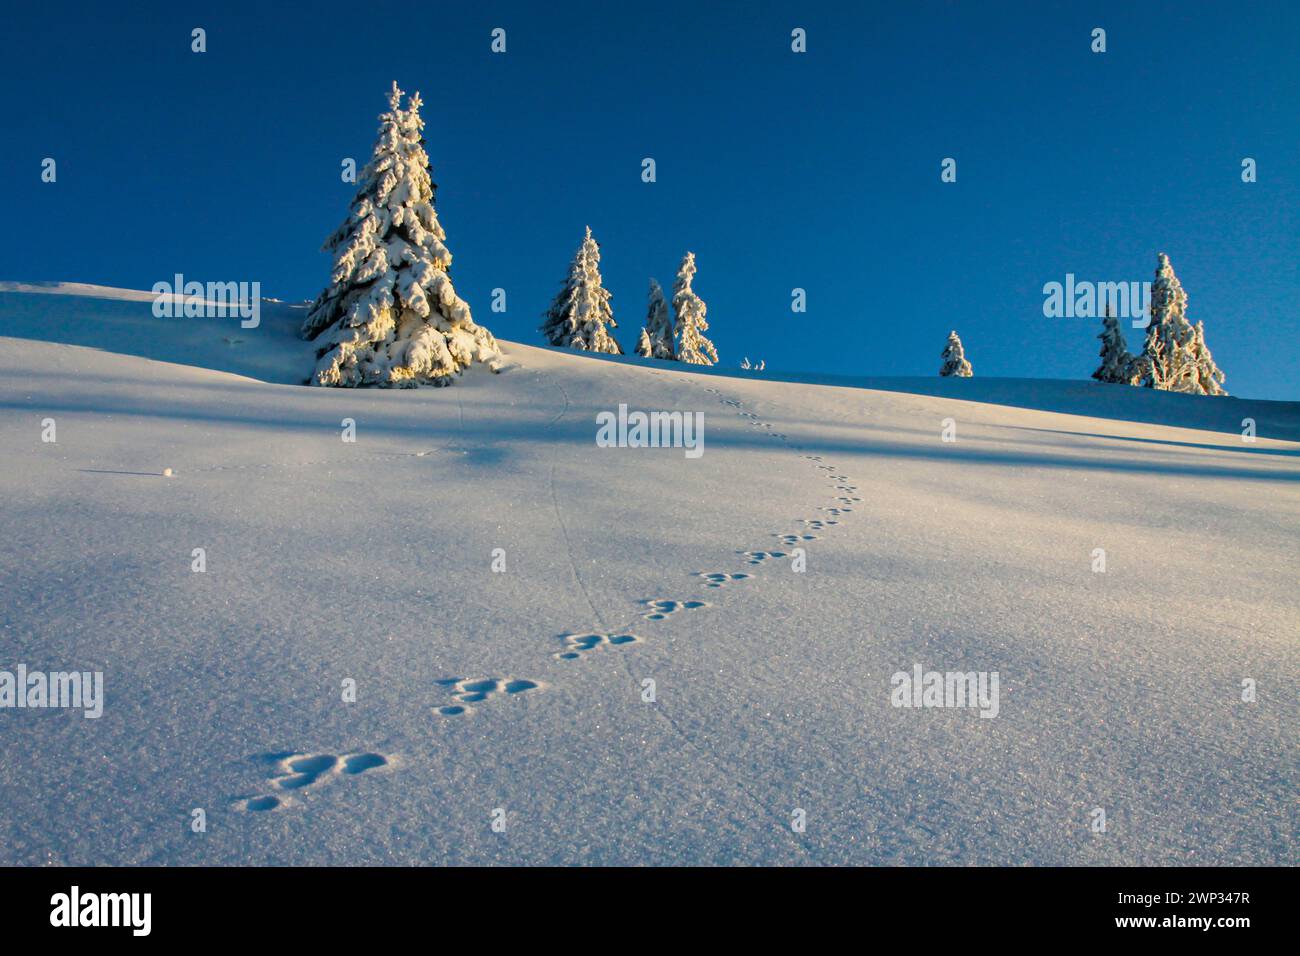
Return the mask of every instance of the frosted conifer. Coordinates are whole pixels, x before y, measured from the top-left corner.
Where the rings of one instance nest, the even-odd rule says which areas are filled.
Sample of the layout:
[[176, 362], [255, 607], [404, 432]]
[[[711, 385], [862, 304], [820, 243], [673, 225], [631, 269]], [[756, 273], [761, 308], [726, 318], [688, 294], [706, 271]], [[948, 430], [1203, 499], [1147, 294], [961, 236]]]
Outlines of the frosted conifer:
[[585, 236], [573, 260], [563, 285], [546, 314], [540, 330], [550, 345], [611, 354], [623, 354], [622, 349], [606, 328], [617, 328], [610, 303], [611, 295], [603, 286], [599, 269], [600, 257], [599, 246], [587, 226]]
[[1103, 321], [1103, 331], [1098, 337], [1102, 343], [1100, 354], [1101, 363], [1097, 370], [1092, 373], [1093, 378], [1104, 383], [1129, 384], [1133, 373], [1134, 357], [1128, 352], [1125, 339], [1118, 320], [1112, 315], [1112, 311], [1108, 303]]
[[652, 278], [649, 285], [647, 317], [637, 349], [638, 354], [648, 357], [667, 360], [674, 359], [673, 327], [668, 315], [668, 311], [662, 288], [656, 280]]
[[647, 328], [643, 327], [640, 333], [637, 345], [634, 352], [639, 356], [648, 358], [653, 357], [653, 349], [651, 341], [649, 337]]
[[424, 145], [419, 93], [413, 95], [406, 110], [401, 109], [402, 93], [394, 82], [370, 162], [362, 169], [350, 215], [323, 246], [335, 255], [331, 283], [313, 302], [301, 332], [321, 344], [313, 385], [350, 387], [365, 386], [395, 387], [449, 383], [452, 376], [477, 360], [497, 371], [500, 358], [492, 333], [472, 321], [469, 305], [457, 296], [448, 274], [452, 258], [434, 208], [435, 190]]
[[1198, 321], [1194, 327], [1194, 336], [1192, 350], [1200, 389], [1203, 394], [1214, 396], [1225, 396], [1229, 393], [1221, 386], [1226, 377], [1216, 364], [1205, 341], [1203, 322]]
[[1195, 331], [1186, 319], [1187, 297], [1173, 270], [1167, 255], [1160, 252], [1151, 292], [1150, 317], [1143, 352], [1135, 367], [1135, 383], [1153, 389], [1198, 393], [1202, 391], [1193, 349]]
[[945, 349], [942, 354], [943, 364], [939, 373], [941, 377], [973, 377], [972, 365], [966, 360], [962, 343], [956, 331], [950, 332]]
[[695, 258], [693, 252], [687, 252], [681, 264], [673, 286], [674, 293], [672, 301], [675, 314], [675, 350], [678, 360], [688, 364], [713, 365], [718, 361], [718, 354], [712, 342], [700, 333], [709, 330], [706, 318], [707, 306], [693, 290], [692, 283], [696, 271]]

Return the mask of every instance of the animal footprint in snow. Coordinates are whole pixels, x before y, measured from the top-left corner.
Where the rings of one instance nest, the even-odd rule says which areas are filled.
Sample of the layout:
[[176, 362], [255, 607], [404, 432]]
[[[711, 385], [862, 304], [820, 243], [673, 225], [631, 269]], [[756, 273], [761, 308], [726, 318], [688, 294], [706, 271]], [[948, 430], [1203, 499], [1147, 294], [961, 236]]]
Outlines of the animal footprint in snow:
[[732, 573], [716, 572], [699, 572], [695, 575], [704, 579], [706, 583], [706, 587], [715, 588], [719, 588], [730, 582], [744, 580], [754, 576], [750, 574], [741, 572]]
[[862, 498], [854, 496], [841, 496], [834, 499], [845, 504], [849, 504], [861, 502]]
[[837, 525], [838, 521], [831, 519], [826, 520], [818, 519], [800, 519], [800, 523], [804, 524], [813, 530], [822, 530], [829, 526]]
[[608, 635], [592, 633], [584, 634], [570, 634], [562, 635], [565, 645], [565, 650], [554, 655], [558, 659], [570, 660], [580, 658], [583, 654], [602, 646], [618, 646], [640, 642], [640, 638], [634, 635], [628, 634]]
[[691, 610], [708, 606], [707, 602], [697, 601], [680, 601], [661, 599], [647, 599], [640, 602], [650, 610], [643, 616], [648, 620], [661, 620], [672, 614], [682, 610]]
[[484, 702], [497, 695], [514, 695], [540, 688], [541, 684], [534, 681], [522, 679], [494, 678], [472, 679], [450, 678], [436, 681], [439, 685], [453, 688], [452, 696], [459, 703], [438, 707], [436, 712], [444, 716], [457, 716], [472, 712], [470, 704]]
[[749, 563], [756, 565], [766, 560], [784, 558], [788, 556], [785, 552], [775, 551], [748, 551], [739, 553], [749, 559]]
[[847, 513], [851, 513], [853, 509], [847, 507], [843, 508], [835, 507], [827, 507], [819, 509], [833, 515], [839, 515]]
[[816, 455], [804, 455], [800, 456], [808, 460], [820, 462], [824, 460], [822, 456]]
[[339, 758], [328, 754], [302, 755], [282, 761], [281, 767], [284, 772], [280, 775], [272, 778], [273, 785], [282, 790], [293, 790], [302, 789], [315, 785], [322, 777], [335, 771], [339, 764]]
[[[272, 788], [284, 792], [308, 791], [342, 775], [352, 776], [377, 768], [389, 766], [392, 760], [377, 753], [359, 752], [343, 755], [298, 753], [273, 755], [275, 771], [269, 779]], [[239, 800], [238, 806], [248, 811], [261, 812], [277, 809], [287, 804], [290, 800], [274, 795], [263, 795]]]
[[791, 546], [795, 545], [801, 541], [807, 541], [816, 540], [816, 536], [809, 534], [778, 534], [776, 535], [786, 546]]

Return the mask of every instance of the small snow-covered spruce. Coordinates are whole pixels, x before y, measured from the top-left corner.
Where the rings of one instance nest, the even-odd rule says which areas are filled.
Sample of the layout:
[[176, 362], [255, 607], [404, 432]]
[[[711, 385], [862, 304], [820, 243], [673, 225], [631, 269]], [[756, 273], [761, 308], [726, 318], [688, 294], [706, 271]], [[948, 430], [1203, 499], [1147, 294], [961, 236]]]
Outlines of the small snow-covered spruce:
[[647, 328], [643, 326], [638, 339], [638, 342], [635, 348], [635, 354], [639, 356], [648, 358], [653, 357], [653, 348], [649, 337]]
[[492, 333], [472, 321], [469, 306], [457, 296], [448, 274], [451, 258], [434, 207], [435, 190], [424, 145], [419, 93], [413, 95], [406, 110], [401, 109], [402, 92], [394, 83], [389, 95], [389, 109], [382, 114], [372, 157], [362, 171], [349, 217], [323, 246], [335, 254], [331, 283], [313, 302], [302, 330], [305, 337], [321, 343], [313, 385], [407, 387], [423, 384], [448, 385], [452, 376], [477, 360], [497, 371], [500, 358]]
[[950, 332], [945, 349], [942, 354], [943, 364], [939, 373], [941, 377], [973, 377], [972, 365], [965, 358], [962, 343], [956, 331]]
[[1192, 350], [1201, 393], [1212, 396], [1227, 396], [1227, 392], [1222, 386], [1226, 376], [1217, 366], [1205, 342], [1203, 322], [1198, 321], [1194, 327], [1194, 336]]
[[701, 334], [709, 329], [706, 319], [707, 306], [692, 289], [693, 278], [696, 273], [695, 258], [693, 252], [687, 252], [682, 262], [674, 282], [672, 302], [675, 314], [675, 352], [679, 361], [690, 364], [713, 365], [718, 361], [718, 354], [712, 342]]
[[573, 260], [563, 285], [546, 314], [540, 329], [549, 345], [610, 354], [623, 354], [622, 349], [606, 328], [617, 328], [610, 303], [611, 295], [603, 286], [599, 269], [600, 257], [599, 246], [587, 226], [585, 236]]
[[741, 363], [740, 368], [744, 370], [750, 370], [761, 371], [765, 370], [765, 360], [761, 360], [757, 363], [751, 363], [746, 355]]
[[649, 285], [647, 316], [637, 347], [637, 354], [646, 357], [667, 360], [674, 359], [673, 327], [669, 317], [663, 291], [658, 282], [652, 278]]
[[1128, 352], [1125, 339], [1117, 319], [1113, 316], [1111, 306], [1107, 304], [1102, 333], [1096, 337], [1102, 341], [1100, 356], [1100, 366], [1092, 374], [1093, 378], [1103, 383], [1130, 384], [1133, 373], [1134, 357]]
[[1134, 383], [1149, 388], [1203, 394], [1195, 351], [1195, 330], [1186, 319], [1187, 297], [1165, 253], [1160, 253], [1151, 292], [1150, 319], [1142, 354], [1134, 365]]

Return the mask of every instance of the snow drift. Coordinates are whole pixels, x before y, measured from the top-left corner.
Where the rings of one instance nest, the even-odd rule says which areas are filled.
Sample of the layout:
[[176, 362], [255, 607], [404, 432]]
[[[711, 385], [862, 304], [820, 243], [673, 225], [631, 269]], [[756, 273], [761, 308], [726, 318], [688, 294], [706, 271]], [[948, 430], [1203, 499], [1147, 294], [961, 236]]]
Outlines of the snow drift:
[[[296, 335], [304, 309], [267, 302], [256, 330], [229, 320], [157, 320], [140, 294], [107, 289], [0, 289], [1, 574], [5, 594], [0, 669], [103, 672], [103, 716], [37, 708], [0, 710], [0, 864], [161, 863], [702, 863], [1295, 864], [1300, 406], [1198, 397], [1093, 383], [944, 378], [814, 382], [501, 343], [508, 365], [500, 376], [467, 370], [453, 388], [401, 391], [304, 389], [316, 356]], [[596, 415], [619, 407], [704, 412], [704, 454], [693, 461], [674, 449], [596, 447]], [[1000, 675], [995, 718], [966, 708], [894, 706], [890, 677], [921, 670]], [[1242, 418], [1256, 420], [1257, 441], [1242, 441]]]

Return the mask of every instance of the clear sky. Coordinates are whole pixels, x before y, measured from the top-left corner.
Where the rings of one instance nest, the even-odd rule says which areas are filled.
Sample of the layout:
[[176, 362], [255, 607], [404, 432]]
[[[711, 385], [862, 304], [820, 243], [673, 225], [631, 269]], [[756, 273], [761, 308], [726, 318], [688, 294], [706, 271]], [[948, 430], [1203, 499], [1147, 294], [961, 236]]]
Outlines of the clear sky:
[[[344, 217], [354, 188], [339, 177], [343, 157], [367, 160], [390, 81], [424, 96], [428, 146], [457, 289], [497, 336], [540, 345], [537, 325], [589, 223], [599, 242], [624, 349], [636, 344], [650, 275], [669, 288], [683, 252], [695, 251], [713, 337], [725, 365], [760, 357], [778, 369], [852, 375], [936, 375], [947, 331], [959, 330], [977, 375], [1086, 378], [1096, 366], [1098, 320], [1043, 317], [1043, 284], [1072, 274], [1090, 281], [1150, 281], [1158, 252], [1168, 252], [1233, 395], [1299, 400], [1300, 3], [1230, 2], [578, 3], [10, 4], [0, 42], [1, 279], [78, 281], [146, 289], [178, 272], [203, 281], [261, 281], [264, 296], [312, 298], [329, 277], [321, 242]], [[492, 288], [507, 290], [507, 313], [489, 311]], [[792, 288], [807, 289], [807, 313], [791, 313]], [[43, 158], [57, 159], [57, 183], [40, 182]], [[207, 53], [191, 53], [192, 28], [207, 30]], [[506, 29], [507, 53], [490, 52], [492, 28]], [[957, 182], [939, 181], [944, 157], [957, 159]], [[1258, 182], [1242, 183], [1242, 158], [1257, 160]], [[641, 182], [642, 158], [656, 159], [657, 183]], [[807, 30], [807, 53], [791, 52], [793, 28]], [[1106, 29], [1107, 52], [1091, 52], [1093, 27]]]

